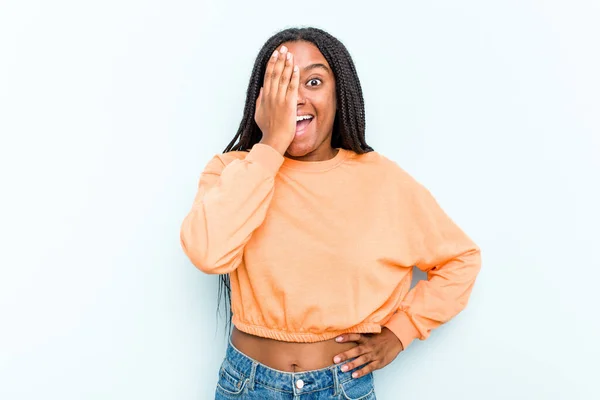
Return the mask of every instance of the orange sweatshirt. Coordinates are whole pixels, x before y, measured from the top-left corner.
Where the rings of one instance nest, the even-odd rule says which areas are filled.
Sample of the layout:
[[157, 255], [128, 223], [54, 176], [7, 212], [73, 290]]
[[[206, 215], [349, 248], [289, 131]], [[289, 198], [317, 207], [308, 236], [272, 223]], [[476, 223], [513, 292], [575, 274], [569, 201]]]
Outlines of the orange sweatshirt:
[[[208, 163], [200, 178], [198, 191], [191, 210], [182, 223], [180, 237], [184, 251], [195, 266], [207, 274], [230, 274], [233, 323], [239, 330], [258, 336], [293, 342], [313, 342], [331, 339], [342, 333], [380, 332], [383, 326], [389, 328], [400, 340], [405, 348], [416, 338], [425, 340], [432, 330], [458, 314], [466, 305], [480, 267], [480, 250], [447, 216], [428, 191], [392, 161], [376, 152], [359, 155], [349, 150], [340, 149], [335, 157], [326, 161], [304, 162], [285, 157], [269, 146], [258, 143], [248, 152], [238, 151], [217, 155]], [[410, 289], [413, 265], [428, 273], [428, 278]]]

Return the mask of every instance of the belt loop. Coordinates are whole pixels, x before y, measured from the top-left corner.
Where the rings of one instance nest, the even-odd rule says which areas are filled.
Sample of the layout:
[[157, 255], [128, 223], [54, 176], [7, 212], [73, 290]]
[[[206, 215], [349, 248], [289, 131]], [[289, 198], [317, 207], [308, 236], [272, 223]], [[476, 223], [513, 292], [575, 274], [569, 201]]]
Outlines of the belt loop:
[[256, 371], [258, 363], [258, 362], [253, 360], [252, 363], [251, 371], [249, 379], [249, 388], [250, 390], [254, 390], [254, 386]]
[[338, 372], [338, 365], [334, 365], [332, 369], [333, 375], [334, 387], [334, 391], [333, 396], [336, 397], [339, 395], [339, 384], [337, 372]]

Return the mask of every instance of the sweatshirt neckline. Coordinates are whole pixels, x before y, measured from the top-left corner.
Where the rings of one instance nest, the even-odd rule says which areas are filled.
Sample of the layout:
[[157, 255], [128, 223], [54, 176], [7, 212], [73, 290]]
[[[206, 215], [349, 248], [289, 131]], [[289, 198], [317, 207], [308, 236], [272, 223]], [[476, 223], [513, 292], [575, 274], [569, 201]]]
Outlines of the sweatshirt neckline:
[[335, 156], [329, 159], [320, 161], [301, 161], [289, 158], [284, 155], [284, 161], [282, 165], [283, 168], [305, 171], [322, 172], [333, 168], [342, 163], [346, 159], [349, 151], [342, 148], [337, 148], [338, 152]]

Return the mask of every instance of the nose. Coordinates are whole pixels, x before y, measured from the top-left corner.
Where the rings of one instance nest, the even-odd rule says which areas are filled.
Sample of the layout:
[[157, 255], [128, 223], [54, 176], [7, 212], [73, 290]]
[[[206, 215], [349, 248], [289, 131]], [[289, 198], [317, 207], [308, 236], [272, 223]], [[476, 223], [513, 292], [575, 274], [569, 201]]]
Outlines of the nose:
[[303, 90], [299, 89], [298, 91], [297, 104], [300, 105], [304, 105], [306, 102], [306, 98], [305, 93]]

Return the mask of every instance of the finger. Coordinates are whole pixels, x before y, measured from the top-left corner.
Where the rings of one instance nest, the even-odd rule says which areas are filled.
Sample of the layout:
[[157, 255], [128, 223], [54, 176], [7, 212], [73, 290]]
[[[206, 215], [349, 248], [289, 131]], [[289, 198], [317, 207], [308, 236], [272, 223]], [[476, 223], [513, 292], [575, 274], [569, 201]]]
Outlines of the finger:
[[[292, 76], [288, 87], [287, 94], [287, 98], [289, 99], [296, 100], [297, 99], [300, 77], [299, 68], [296, 64], [293, 68]], [[295, 99], [294, 98], [295, 95]]]
[[360, 346], [356, 346], [340, 354], [336, 355], [333, 359], [334, 363], [339, 363], [347, 360], [351, 358], [358, 357], [366, 353], [367, 352], [364, 347]]
[[359, 357], [345, 364], [341, 367], [341, 372], [351, 371], [364, 365], [372, 361], [372, 356], [371, 358], [369, 354], [364, 354]]
[[257, 105], [261, 103], [262, 99], [263, 89], [265, 88], [261, 87], [259, 91], [259, 94], [256, 100], [256, 103]]
[[276, 62], [273, 72], [271, 76], [271, 80], [270, 93], [277, 93], [278, 91], [279, 84], [283, 70], [285, 66], [286, 57], [287, 51], [287, 47], [282, 46], [279, 50], [280, 53]]
[[263, 89], [261, 86], [259, 93], [259, 94], [256, 100], [255, 107], [255, 118], [261, 106], [262, 100]]
[[348, 334], [343, 334], [339, 336], [336, 338], [336, 342], [342, 343], [345, 342], [357, 342], [362, 343], [364, 338], [362, 334], [358, 333], [346, 333]]
[[280, 79], [278, 92], [278, 96], [280, 100], [284, 100], [286, 96], [287, 92], [289, 86], [294, 64], [293, 63], [293, 57], [292, 53], [288, 52], [287, 51], [285, 65]]
[[356, 379], [364, 376], [377, 369], [375, 360], [368, 363], [363, 367], [352, 373], [352, 378]]
[[266, 94], [270, 93], [273, 72], [279, 55], [279, 51], [275, 50], [268, 62], [264, 78], [263, 87], [265, 88], [265, 92]]

